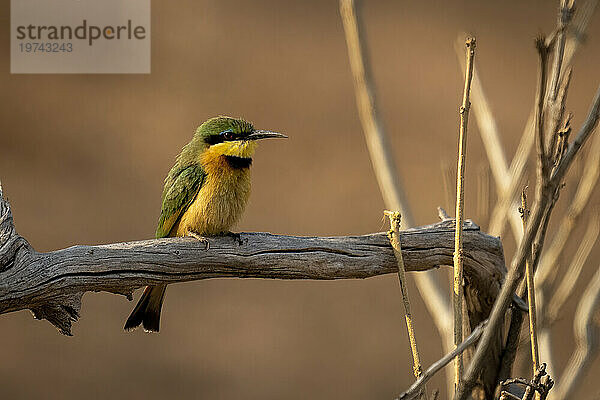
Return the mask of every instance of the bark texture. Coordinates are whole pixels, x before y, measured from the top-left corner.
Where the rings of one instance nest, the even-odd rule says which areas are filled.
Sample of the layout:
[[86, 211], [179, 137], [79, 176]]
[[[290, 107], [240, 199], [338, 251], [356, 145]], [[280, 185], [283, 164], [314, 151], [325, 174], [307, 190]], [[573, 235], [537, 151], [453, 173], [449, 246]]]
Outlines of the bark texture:
[[[0, 192], [0, 314], [29, 308], [36, 318], [46, 319], [65, 334], [71, 334], [71, 325], [79, 316], [82, 294], [88, 291], [105, 291], [124, 295], [131, 299], [133, 290], [149, 284], [168, 283], [214, 278], [318, 279], [324, 280], [365, 278], [397, 272], [397, 263], [391, 246], [385, 232], [358, 236], [326, 237], [306, 237], [275, 235], [267, 233], [240, 233], [241, 242], [232, 237], [209, 237], [210, 246], [193, 238], [170, 238], [92, 246], [80, 245], [46, 253], [37, 252], [15, 231], [9, 205]], [[478, 226], [469, 220], [464, 223], [465, 289], [467, 305], [473, 328], [488, 316], [506, 272], [500, 239], [481, 232]], [[403, 257], [407, 271], [426, 271], [444, 265], [452, 265], [454, 220], [447, 220], [435, 224], [407, 230], [400, 233]]]

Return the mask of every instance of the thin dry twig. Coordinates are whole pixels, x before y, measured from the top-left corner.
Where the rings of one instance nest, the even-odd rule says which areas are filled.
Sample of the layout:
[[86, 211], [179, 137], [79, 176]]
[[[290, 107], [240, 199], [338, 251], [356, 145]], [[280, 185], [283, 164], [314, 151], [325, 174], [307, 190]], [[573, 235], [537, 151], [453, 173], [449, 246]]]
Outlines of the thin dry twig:
[[[531, 342], [531, 348], [533, 372], [534, 375], [539, 367], [539, 357], [537, 337], [537, 321], [534, 280], [531, 262], [532, 261], [530, 256], [526, 263], [526, 275], [528, 299], [528, 304], [529, 308], [528, 312], [529, 318], [529, 326]], [[523, 221], [523, 232], [526, 229], [527, 221], [530, 211], [527, 204], [526, 188], [524, 188], [522, 192], [520, 213]]]
[[557, 31], [554, 56], [551, 76], [548, 82], [548, 101], [552, 102], [556, 100], [558, 94], [559, 82], [561, 76], [564, 53], [566, 42], [566, 30], [573, 16], [574, 8], [573, 4], [567, 4], [567, 1], [561, 0], [557, 24]]
[[[405, 314], [405, 320], [408, 332], [411, 351], [413, 358], [413, 373], [416, 379], [423, 374], [421, 365], [412, 316], [408, 291], [404, 264], [402, 254], [400, 239], [399, 227], [401, 222], [401, 217], [399, 212], [386, 211], [383, 213], [389, 218], [391, 228], [388, 234], [391, 244], [394, 250], [394, 254], [397, 260], [398, 268], [398, 275]], [[427, 398], [427, 390], [424, 386], [420, 397]]]
[[[544, 137], [545, 111], [544, 107], [545, 103], [547, 79], [547, 68], [549, 49], [546, 45], [543, 37], [536, 39], [536, 46], [539, 57], [539, 69], [535, 110], [535, 133], [538, 158], [538, 169], [537, 174], [539, 183], [548, 180], [550, 171], [546, 154], [546, 145]], [[538, 184], [536, 187], [540, 192], [542, 189], [542, 185]]]
[[[476, 43], [475, 38], [468, 38], [465, 43], [466, 49], [467, 67], [465, 75], [465, 82], [462, 103], [460, 111], [459, 145], [458, 156], [456, 202], [456, 223], [454, 265], [453, 298], [454, 320], [454, 343], [457, 347], [463, 340], [463, 289], [462, 285], [463, 277], [463, 262], [462, 223], [464, 219], [464, 181], [467, 135], [468, 119], [470, 106], [470, 102], [469, 98], [473, 72], [473, 66]], [[455, 375], [454, 379], [455, 387], [458, 387], [462, 377], [463, 367], [463, 362], [462, 353], [455, 358]]]
[[482, 334], [487, 323], [487, 320], [485, 320], [479, 324], [465, 340], [458, 346], [439, 360], [432, 364], [423, 374], [420, 378], [415, 381], [411, 387], [397, 397], [396, 400], [409, 400], [415, 398], [419, 393], [427, 382], [439, 371], [452, 361], [457, 355], [461, 354], [478, 340]]
[[[525, 163], [534, 140], [529, 139], [532, 135], [524, 135], [519, 146], [519, 150], [509, 169], [505, 154], [500, 139], [500, 133], [481, 83], [477, 67], [473, 66], [473, 73], [471, 94], [474, 114], [488, 159], [492, 174], [496, 183], [499, 200], [507, 190], [512, 179], [512, 174], [517, 168], [521, 169], [521, 163]], [[455, 50], [462, 69], [462, 73], [466, 74], [466, 62], [464, 56], [464, 34], [459, 36], [455, 43]], [[517, 210], [518, 206], [515, 202], [515, 206], [509, 214], [509, 218], [518, 242], [521, 236], [521, 222]], [[490, 221], [490, 234], [499, 235], [499, 224], [495, 222], [497, 210]], [[504, 217], [507, 213], [503, 213], [502, 229], [505, 223]], [[513, 201], [514, 196], [509, 200]]]
[[[553, 44], [554, 50], [554, 56], [552, 64], [552, 69], [548, 78], [545, 82], [544, 115], [543, 117], [547, 119], [545, 126], [546, 132], [542, 133], [545, 137], [545, 143], [541, 146], [546, 148], [549, 154], [555, 154], [558, 135], [558, 128], [564, 116], [566, 95], [570, 79], [570, 67], [562, 68], [567, 37], [566, 32], [572, 19], [574, 12], [574, 1], [561, 0], [557, 20], [557, 26]], [[545, 160], [547, 172], [551, 169], [553, 160], [549, 157]], [[551, 50], [553, 46], [547, 46], [545, 40], [543, 44], [538, 44], [538, 52], [542, 46], [546, 50]], [[566, 71], [568, 78], [565, 80], [563, 75]], [[560, 90], [562, 86], [565, 90]], [[558, 96], [560, 91], [562, 96]]]
[[439, 206], [437, 207], [438, 213], [438, 217], [442, 220], [440, 221], [445, 221], [451, 219], [444, 208], [443, 208]]

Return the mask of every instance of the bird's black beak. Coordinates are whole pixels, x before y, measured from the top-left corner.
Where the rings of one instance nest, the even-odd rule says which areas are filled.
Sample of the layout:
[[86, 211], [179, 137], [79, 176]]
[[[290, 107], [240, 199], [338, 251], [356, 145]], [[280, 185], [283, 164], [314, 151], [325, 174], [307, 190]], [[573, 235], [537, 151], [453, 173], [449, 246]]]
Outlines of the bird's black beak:
[[280, 133], [263, 130], [255, 130], [250, 134], [248, 135], [246, 140], [256, 140], [270, 138], [288, 138], [287, 136]]

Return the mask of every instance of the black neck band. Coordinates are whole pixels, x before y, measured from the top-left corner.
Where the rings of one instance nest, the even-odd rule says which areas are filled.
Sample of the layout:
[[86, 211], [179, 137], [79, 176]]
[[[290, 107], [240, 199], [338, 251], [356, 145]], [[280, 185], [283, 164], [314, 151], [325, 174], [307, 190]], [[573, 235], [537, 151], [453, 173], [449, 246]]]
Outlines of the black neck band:
[[237, 156], [225, 155], [225, 158], [230, 166], [235, 169], [241, 169], [248, 168], [251, 166], [252, 162], [252, 158], [239, 157]]

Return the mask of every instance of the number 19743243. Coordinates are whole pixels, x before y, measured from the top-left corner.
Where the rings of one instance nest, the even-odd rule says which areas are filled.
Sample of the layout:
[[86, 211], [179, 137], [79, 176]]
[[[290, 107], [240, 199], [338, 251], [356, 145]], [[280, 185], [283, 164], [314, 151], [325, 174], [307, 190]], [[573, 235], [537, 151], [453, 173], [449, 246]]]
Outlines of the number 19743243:
[[59, 53], [72, 52], [73, 48], [72, 43], [68, 42], [64, 43], [50, 42], [27, 42], [23, 43], [19, 43], [19, 48], [21, 52], [30, 53]]

